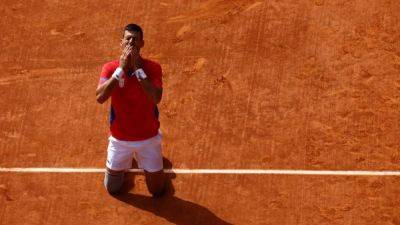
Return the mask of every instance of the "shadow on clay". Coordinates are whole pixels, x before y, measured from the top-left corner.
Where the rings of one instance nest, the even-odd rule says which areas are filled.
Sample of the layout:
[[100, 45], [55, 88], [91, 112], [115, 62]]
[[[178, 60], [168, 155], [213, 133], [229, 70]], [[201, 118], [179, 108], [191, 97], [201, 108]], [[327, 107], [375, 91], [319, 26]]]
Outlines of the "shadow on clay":
[[[210, 225], [232, 225], [229, 223], [216, 216], [215, 214], [205, 207], [195, 203], [178, 198], [174, 196], [175, 190], [171, 180], [176, 178], [176, 173], [170, 173], [166, 174], [166, 192], [163, 196], [158, 198], [130, 193], [129, 192], [134, 186], [134, 173], [129, 173], [126, 177], [125, 183], [121, 194], [114, 196], [115, 198], [132, 206], [152, 213], [167, 220], [172, 223], [179, 225], [201, 225], [205, 224]], [[164, 158], [164, 169], [172, 169], [172, 164], [168, 159]], [[134, 162], [133, 168], [137, 168]]]

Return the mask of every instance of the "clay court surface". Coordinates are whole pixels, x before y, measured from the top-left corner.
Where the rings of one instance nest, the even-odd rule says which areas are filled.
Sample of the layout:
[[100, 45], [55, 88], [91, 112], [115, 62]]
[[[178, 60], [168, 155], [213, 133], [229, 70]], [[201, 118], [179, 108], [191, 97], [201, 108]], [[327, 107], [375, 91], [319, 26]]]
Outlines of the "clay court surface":
[[[108, 133], [108, 103], [100, 106], [95, 99], [95, 91], [103, 63], [119, 57], [122, 29], [127, 23], [136, 22], [144, 28], [143, 56], [158, 61], [163, 67], [164, 95], [159, 106], [165, 164], [168, 169], [192, 169], [273, 170], [277, 169], [317, 171], [400, 171], [400, 2], [396, 0], [377, 0], [189, 1], [93, 1], [77, 0], [19, 1], [3, 0], [1, 5], [0, 80], [0, 168], [104, 168]], [[164, 198], [153, 199], [147, 191], [142, 173], [131, 173], [122, 195], [111, 197], [102, 185], [103, 173], [29, 173], [0, 171], [0, 225], [42, 224], [173, 224], [184, 225], [207, 224], [340, 225], [400, 225], [400, 176], [358, 176], [287, 174], [220, 174], [168, 173], [170, 190]]]

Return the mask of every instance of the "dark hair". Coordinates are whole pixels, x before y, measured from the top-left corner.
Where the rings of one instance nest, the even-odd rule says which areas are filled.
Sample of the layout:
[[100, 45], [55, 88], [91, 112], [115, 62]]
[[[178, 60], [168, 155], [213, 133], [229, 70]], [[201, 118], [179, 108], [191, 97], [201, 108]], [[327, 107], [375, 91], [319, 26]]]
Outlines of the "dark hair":
[[141, 27], [139, 25], [135, 24], [129, 24], [125, 26], [123, 36], [124, 36], [125, 31], [133, 32], [137, 32], [140, 33], [142, 40], [143, 38], [143, 31]]

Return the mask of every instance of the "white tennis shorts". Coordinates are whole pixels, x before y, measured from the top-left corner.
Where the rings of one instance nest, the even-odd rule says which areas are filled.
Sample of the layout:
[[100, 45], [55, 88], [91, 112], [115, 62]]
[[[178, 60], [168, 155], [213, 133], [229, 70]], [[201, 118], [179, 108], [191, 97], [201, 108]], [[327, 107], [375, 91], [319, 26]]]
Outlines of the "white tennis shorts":
[[159, 134], [151, 138], [145, 140], [139, 141], [122, 141], [115, 138], [111, 136], [109, 138], [109, 143], [107, 151], [107, 158], [106, 165], [109, 169], [118, 171], [130, 169], [132, 166], [132, 161], [133, 157], [135, 157], [139, 167], [149, 172], [155, 172], [159, 171], [163, 169], [163, 160], [161, 150], [162, 136], [160, 132]]

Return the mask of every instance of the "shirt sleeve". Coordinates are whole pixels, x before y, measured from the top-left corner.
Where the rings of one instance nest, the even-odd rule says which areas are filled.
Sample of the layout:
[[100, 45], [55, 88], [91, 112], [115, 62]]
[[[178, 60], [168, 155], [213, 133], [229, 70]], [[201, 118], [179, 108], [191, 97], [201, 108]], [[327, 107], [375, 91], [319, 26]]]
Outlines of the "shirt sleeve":
[[106, 64], [104, 65], [103, 65], [98, 85], [100, 85], [107, 81], [112, 75], [114, 71], [112, 71], [112, 68], [108, 65], [110, 64]]
[[156, 65], [158, 66], [155, 66], [152, 72], [153, 72], [152, 76], [150, 77], [151, 79], [152, 84], [156, 87], [158, 88], [162, 88], [162, 69], [160, 65]]

